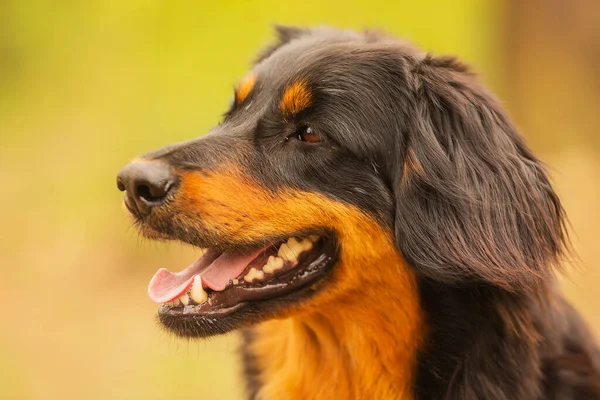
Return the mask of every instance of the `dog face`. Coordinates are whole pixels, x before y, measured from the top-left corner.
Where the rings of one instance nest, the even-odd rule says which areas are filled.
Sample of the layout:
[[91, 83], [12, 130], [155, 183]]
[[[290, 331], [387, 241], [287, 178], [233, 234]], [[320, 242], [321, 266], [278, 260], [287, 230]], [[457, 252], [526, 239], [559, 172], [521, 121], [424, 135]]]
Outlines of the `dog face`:
[[493, 99], [458, 62], [445, 58], [432, 58], [399, 41], [371, 33], [362, 34], [326, 29], [279, 28], [279, 41], [264, 52], [236, 90], [234, 103], [219, 126], [203, 137], [146, 154], [123, 169], [118, 178], [119, 189], [126, 190], [125, 203], [141, 233], [153, 239], [177, 240], [208, 249], [198, 261], [176, 275], [161, 269], [150, 283], [149, 295], [161, 305], [158, 317], [167, 328], [182, 336], [211, 336], [266, 319], [358, 302], [363, 294], [385, 287], [402, 292], [413, 302], [417, 278], [453, 285], [493, 285], [505, 290], [533, 290], [545, 277], [561, 252], [563, 242], [562, 210], [544, 172]]

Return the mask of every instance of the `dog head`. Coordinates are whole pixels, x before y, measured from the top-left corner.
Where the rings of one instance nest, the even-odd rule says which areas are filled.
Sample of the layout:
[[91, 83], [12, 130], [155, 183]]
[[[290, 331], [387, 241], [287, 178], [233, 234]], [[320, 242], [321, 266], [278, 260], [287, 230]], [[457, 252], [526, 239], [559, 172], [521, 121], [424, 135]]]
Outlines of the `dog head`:
[[399, 41], [380, 34], [321, 29], [278, 28], [279, 40], [265, 51], [236, 89], [235, 101], [220, 124], [202, 137], [144, 155], [125, 167], [118, 176], [119, 189], [126, 190], [125, 203], [141, 233], [151, 238], [182, 241], [207, 250], [200, 259], [179, 274], [160, 269], [149, 286], [150, 297], [162, 305], [158, 315], [167, 328], [183, 336], [210, 336], [267, 319], [374, 298], [382, 287], [400, 293], [415, 293], [415, 280], [424, 279], [451, 286], [491, 285], [505, 291], [533, 291], [542, 286], [561, 254], [564, 244], [563, 211], [540, 162], [534, 157], [495, 99], [480, 85], [465, 66], [451, 58], [433, 57]]

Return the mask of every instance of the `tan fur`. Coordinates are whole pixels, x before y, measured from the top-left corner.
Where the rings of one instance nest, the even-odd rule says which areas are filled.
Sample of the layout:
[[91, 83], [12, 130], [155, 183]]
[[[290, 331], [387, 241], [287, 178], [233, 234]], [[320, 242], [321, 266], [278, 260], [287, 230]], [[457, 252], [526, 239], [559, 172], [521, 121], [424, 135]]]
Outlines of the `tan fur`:
[[285, 114], [296, 114], [310, 106], [312, 102], [312, 93], [305, 81], [300, 80], [287, 87], [281, 99], [280, 106], [281, 111]]
[[270, 235], [289, 234], [312, 228], [326, 228], [335, 232], [340, 243], [339, 262], [332, 273], [331, 280], [317, 285], [318, 291], [306, 301], [293, 305], [278, 318], [264, 323], [256, 328], [257, 338], [250, 350], [255, 355], [262, 370], [259, 398], [266, 400], [275, 399], [410, 399], [416, 364], [416, 353], [424, 337], [424, 321], [418, 298], [416, 278], [395, 247], [392, 233], [356, 207], [335, 201], [316, 193], [285, 189], [276, 193], [266, 190], [233, 167], [221, 172], [206, 174], [187, 172], [182, 175], [180, 193], [174, 206], [180, 208], [180, 214], [199, 213], [204, 229], [241, 240], [256, 241]]
[[253, 89], [256, 83], [257, 76], [253, 73], [246, 76], [238, 86], [236, 92], [236, 99], [237, 103], [242, 103], [247, 97]]
[[409, 178], [411, 173], [420, 176], [425, 176], [424, 170], [421, 164], [417, 159], [412, 148], [409, 148], [407, 152], [403, 166], [403, 174], [402, 179], [405, 183]]
[[[353, 289], [326, 304], [315, 303], [310, 309], [288, 318], [268, 321], [256, 328], [256, 338], [250, 350], [256, 357], [262, 371], [260, 399], [412, 399], [411, 388], [414, 376], [415, 355], [423, 336], [422, 316], [416, 297], [416, 283], [412, 274], [406, 274], [406, 267], [396, 256], [386, 260], [374, 259], [389, 264], [379, 265], [375, 264], [355, 266], [379, 275], [379, 269], [388, 271], [386, 283], [382, 276], [372, 279], [366, 278], [360, 284], [362, 289]], [[346, 263], [341, 263], [340, 269], [354, 267]]]

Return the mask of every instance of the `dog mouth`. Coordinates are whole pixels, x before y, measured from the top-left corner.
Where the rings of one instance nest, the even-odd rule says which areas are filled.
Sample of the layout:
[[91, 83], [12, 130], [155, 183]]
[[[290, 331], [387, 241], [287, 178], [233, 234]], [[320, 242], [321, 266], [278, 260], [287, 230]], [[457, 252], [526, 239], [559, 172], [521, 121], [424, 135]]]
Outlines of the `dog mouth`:
[[149, 298], [161, 305], [159, 309], [159, 318], [163, 323], [165, 319], [215, 317], [233, 314], [250, 305], [262, 304], [279, 299], [306, 289], [326, 275], [333, 263], [336, 252], [334, 240], [327, 236], [308, 235], [304, 236], [293, 236], [275, 243], [244, 250], [231, 250], [219, 251], [206, 248], [198, 260], [180, 272], [173, 273], [164, 268], [159, 270], [151, 280], [148, 289]]

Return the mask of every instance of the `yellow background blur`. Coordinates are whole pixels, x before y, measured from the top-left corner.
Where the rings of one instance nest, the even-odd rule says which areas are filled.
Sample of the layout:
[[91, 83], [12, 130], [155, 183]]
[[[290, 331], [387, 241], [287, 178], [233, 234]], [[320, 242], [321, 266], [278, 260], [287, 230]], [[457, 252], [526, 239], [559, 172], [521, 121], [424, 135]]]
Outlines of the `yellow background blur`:
[[600, 319], [597, 310], [600, 293], [600, 246], [597, 235], [600, 218], [600, 143], [598, 109], [600, 102], [600, 9], [593, 0], [546, 2], [542, 0], [352, 1], [343, 0], [290, 2], [270, 0], [208, 2], [153, 0], [72, 1], [2, 0], [0, 4], [0, 263], [0, 399], [238, 399], [242, 396], [240, 369], [235, 353], [240, 341], [236, 335], [197, 343], [178, 340], [161, 331], [153, 319], [157, 308], [146, 296], [146, 284], [159, 267], [181, 269], [194, 259], [194, 250], [178, 244], [157, 244], [140, 240], [128, 223], [115, 182], [117, 170], [138, 153], [203, 134], [219, 120], [232, 95], [232, 86], [244, 75], [256, 51], [272, 37], [271, 23], [310, 25], [326, 24], [349, 28], [378, 27], [416, 42], [428, 51], [456, 54], [474, 65], [484, 80], [504, 101], [539, 156], [548, 163], [574, 227], [573, 242], [582, 260], [562, 283], [567, 294], [599, 333]]

